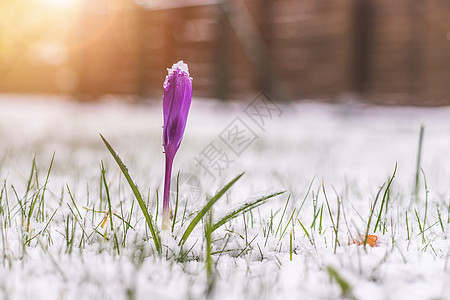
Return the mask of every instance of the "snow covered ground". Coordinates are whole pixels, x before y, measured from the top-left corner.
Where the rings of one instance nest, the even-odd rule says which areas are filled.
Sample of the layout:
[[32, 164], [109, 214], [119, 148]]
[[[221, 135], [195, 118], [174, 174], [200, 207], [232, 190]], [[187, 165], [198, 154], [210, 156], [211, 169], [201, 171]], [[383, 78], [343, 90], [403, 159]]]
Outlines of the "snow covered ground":
[[[116, 100], [92, 104], [79, 104], [50, 97], [1, 95], [0, 103], [0, 299], [213, 299], [450, 299], [450, 108], [377, 107], [352, 103], [335, 105], [301, 102], [288, 105], [256, 106], [252, 99], [228, 105], [211, 100], [194, 99], [183, 141], [174, 163], [174, 173], [181, 169], [180, 200], [173, 236], [163, 238], [163, 253], [158, 255], [142, 214], [126, 181], [100, 138], [100, 132], [119, 154], [149, 205], [150, 215], [159, 216], [157, 204], [161, 205], [164, 158], [162, 151], [161, 103], [154, 102], [143, 105], [128, 105]], [[287, 191], [224, 225], [212, 233], [212, 268], [208, 276], [206, 243], [203, 223], [197, 226], [181, 251], [178, 241], [195, 213], [223, 186], [245, 170], [244, 176], [212, 208], [212, 219], [216, 220], [248, 199], [283, 190]], [[415, 189], [420, 125], [425, 127], [417, 195]], [[105, 176], [109, 189], [114, 232], [111, 228], [106, 190], [101, 175], [101, 161], [106, 168]], [[377, 238], [374, 247], [361, 245], [367, 232]], [[48, 175], [53, 153], [54, 161]]]

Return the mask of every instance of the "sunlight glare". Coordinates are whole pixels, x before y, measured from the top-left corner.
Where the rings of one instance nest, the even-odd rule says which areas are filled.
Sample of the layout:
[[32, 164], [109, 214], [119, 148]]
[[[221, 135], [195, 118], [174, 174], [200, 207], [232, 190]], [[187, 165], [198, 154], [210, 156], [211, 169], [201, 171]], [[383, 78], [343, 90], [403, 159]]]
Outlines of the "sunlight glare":
[[38, 0], [44, 4], [49, 5], [50, 5], [57, 8], [69, 8], [75, 5], [80, 0]]

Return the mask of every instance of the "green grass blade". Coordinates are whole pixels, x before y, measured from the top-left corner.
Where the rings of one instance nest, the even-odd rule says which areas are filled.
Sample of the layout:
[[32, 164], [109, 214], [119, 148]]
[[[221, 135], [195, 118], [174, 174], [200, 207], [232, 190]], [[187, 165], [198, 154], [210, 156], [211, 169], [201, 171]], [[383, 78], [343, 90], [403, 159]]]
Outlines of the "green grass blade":
[[405, 214], [406, 222], [407, 238], [408, 242], [410, 239], [409, 225], [408, 218], [408, 211], [406, 211]]
[[318, 231], [319, 229], [319, 235], [322, 231], [322, 227], [323, 229], [322, 225], [323, 215], [323, 204], [324, 206], [323, 202], [320, 210], [319, 226]]
[[298, 218], [297, 220], [301, 226], [307, 237], [311, 244], [311, 245], [315, 245], [314, 244], [310, 236], [310, 235], [304, 226]]
[[28, 215], [27, 220], [27, 227], [26, 225], [27, 231], [29, 231], [30, 224], [31, 218], [32, 215], [37, 201], [37, 199], [39, 196], [39, 190], [38, 193], [33, 197], [31, 201]]
[[436, 204], [436, 207], [438, 219], [443, 233], [445, 232], [445, 229], [442, 221], [441, 216], [439, 209], [439, 204]]
[[417, 160], [416, 166], [415, 183], [415, 190], [414, 190], [416, 201], [418, 201], [419, 183], [419, 178], [421, 166], [422, 147], [423, 143], [424, 131], [425, 127], [424, 123], [422, 123], [420, 128], [419, 139], [418, 147]]
[[366, 246], [371, 222], [375, 209], [377, 203], [381, 192], [386, 184], [387, 183], [383, 183], [383, 184], [378, 191], [373, 204], [369, 217], [367, 224], [366, 230], [363, 243], [364, 247], [365, 250], [366, 248]]
[[427, 185], [426, 177], [424, 172], [422, 168], [421, 167], [421, 171], [423, 176], [424, 181], [425, 197], [425, 210], [424, 215], [423, 226], [421, 227], [425, 228], [426, 226], [427, 217], [428, 205], [428, 193], [429, 193]]
[[418, 223], [420, 232], [419, 234], [422, 234], [422, 243], [425, 244], [426, 242], [425, 237], [424, 233], [425, 235], [425, 228], [423, 228], [420, 222], [420, 219], [417, 211], [415, 208], [414, 212], [415, 210], [415, 215]]
[[38, 218], [40, 214], [42, 222], [44, 219], [44, 211], [45, 205], [44, 198], [47, 187], [49, 180], [50, 175], [53, 165], [55, 157], [56, 152], [53, 152], [52, 158], [50, 164], [47, 174], [45, 182], [43, 186], [40, 200], [38, 208], [37, 218]]
[[130, 186], [143, 213], [152, 236], [157, 251], [161, 253], [162, 250], [159, 236], [156, 230], [156, 226], [153, 222], [152, 218], [149, 214], [146, 206], [138, 189], [128, 172], [127, 167], [123, 163], [120, 158], [111, 146], [101, 134], [100, 135], [103, 141], [117, 163], [122, 172]]
[[174, 215], [173, 214], [172, 230], [171, 228], [172, 233], [173, 233], [176, 221], [178, 209], [179, 195], [179, 182], [180, 170], [177, 175], [177, 179], [176, 186], [177, 187], [176, 192], [176, 199]]
[[289, 218], [287, 223], [284, 229], [281, 233], [279, 241], [280, 242], [284, 235], [290, 223], [292, 222], [293, 218], [296, 208], [294, 208], [293, 212], [292, 212], [290, 217]]
[[[396, 162], [395, 167], [392, 176], [389, 178], [387, 186], [384, 193], [381, 205], [376, 223], [374, 227], [374, 232], [376, 232], [377, 228], [380, 223], [383, 209], [392, 183], [395, 177], [397, 170], [397, 164]], [[386, 206], [387, 208], [387, 203]], [[375, 210], [375, 207], [374, 208]]]
[[[336, 224], [334, 221], [333, 217], [329, 203], [324, 185], [324, 181], [322, 179], [322, 188], [329, 214], [333, 227], [335, 234], [335, 238], [336, 238], [335, 242], [335, 247], [337, 244], [341, 245], [340, 244], [338, 238], [338, 229], [339, 223]], [[339, 198], [338, 200], [338, 217], [339, 219], [339, 211], [340, 213]], [[336, 250], [336, 246], [335, 248], [335, 252]], [[337, 221], [338, 222], [340, 220], [337, 220]]]
[[212, 231], [214, 231], [232, 219], [236, 218], [238, 216], [242, 213], [248, 212], [249, 211], [264, 204], [270, 199], [274, 197], [282, 194], [286, 192], [287, 191], [281, 191], [264, 196], [254, 201], [248, 202], [244, 204], [240, 207], [239, 208], [232, 211], [226, 215], [217, 222], [212, 226]]
[[212, 215], [210, 209], [205, 217], [205, 228], [204, 228], [206, 244], [206, 254], [205, 265], [207, 276], [207, 287], [206, 294], [209, 299], [209, 295], [212, 293], [214, 286], [214, 276], [213, 272], [212, 253], [211, 254], [212, 246]]
[[245, 172], [243, 172], [231, 181], [225, 186], [213, 197], [209, 200], [206, 204], [198, 213], [191, 222], [186, 230], [183, 235], [179, 243], [180, 246], [184, 244], [191, 233], [196, 226], [199, 222], [212, 207], [239, 179], [243, 176]]
[[288, 196], [290, 197], [288, 197], [285, 205], [284, 208], [283, 212], [281, 216], [280, 221], [278, 225], [277, 229], [275, 233], [275, 237], [278, 233], [278, 231], [281, 231], [282, 226], [282, 222], [287, 209], [287, 207], [289, 203], [291, 195]]
[[70, 198], [81, 220], [82, 218], [83, 220], [83, 218], [77, 206], [75, 201], [68, 184], [66, 183], [67, 190]]
[[43, 230], [41, 231], [42, 233], [46, 231], [50, 223], [53, 219], [55, 215], [58, 210], [59, 209], [56, 209], [48, 220]]
[[37, 167], [36, 166], [36, 154], [34, 154], [34, 158], [33, 159], [31, 171], [27, 184], [26, 192], [24, 198], [26, 201], [29, 192], [31, 188], [31, 184], [33, 177], [35, 171]]
[[110, 229], [113, 234], [115, 247], [116, 247], [118, 255], [120, 255], [119, 243], [118, 242], [117, 235], [114, 229], [113, 216], [110, 193], [109, 192], [109, 188], [106, 179], [106, 172], [104, 168], [103, 161], [101, 163], [101, 170], [103, 183], [105, 187], [105, 190], [107, 198], [109, 215], [110, 225]]
[[290, 256], [290, 261], [292, 261], [293, 251], [293, 227], [290, 232], [290, 252], [289, 250]]
[[342, 294], [343, 297], [347, 299], [356, 299], [352, 294], [352, 288], [348, 281], [343, 278], [336, 269], [330, 266], [327, 266], [327, 271], [331, 279], [333, 279], [340, 286]]

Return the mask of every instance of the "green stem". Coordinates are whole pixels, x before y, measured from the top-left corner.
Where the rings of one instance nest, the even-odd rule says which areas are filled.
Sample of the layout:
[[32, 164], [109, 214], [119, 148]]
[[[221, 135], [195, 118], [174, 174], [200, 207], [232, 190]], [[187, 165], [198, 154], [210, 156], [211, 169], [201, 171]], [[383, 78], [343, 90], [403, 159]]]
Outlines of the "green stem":
[[162, 230], [168, 230], [170, 227], [170, 186], [171, 178], [172, 166], [174, 157], [172, 156], [166, 155], [165, 173], [164, 192], [163, 202], [162, 221]]

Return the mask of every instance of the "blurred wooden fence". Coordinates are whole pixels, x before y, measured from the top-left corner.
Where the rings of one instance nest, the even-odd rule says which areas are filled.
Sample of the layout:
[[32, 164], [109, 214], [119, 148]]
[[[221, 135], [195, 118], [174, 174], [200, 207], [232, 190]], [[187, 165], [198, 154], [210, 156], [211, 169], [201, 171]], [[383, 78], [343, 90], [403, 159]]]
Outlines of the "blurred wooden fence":
[[[446, 0], [289, 0], [231, 0], [171, 7], [157, 7], [143, 8], [132, 5], [104, 14], [86, 9], [79, 19], [79, 25], [69, 38], [70, 57], [64, 68], [72, 70], [76, 76], [76, 85], [65, 91], [79, 97], [93, 99], [105, 94], [122, 94], [143, 97], [160, 97], [167, 67], [182, 59], [189, 64], [194, 81], [195, 96], [228, 99], [252, 95], [263, 89], [277, 99], [321, 99], [340, 102], [344, 95], [352, 94], [367, 101], [386, 104], [450, 105], [450, 2]], [[57, 92], [61, 89], [48, 78], [38, 76], [40, 72], [26, 65], [41, 83], [38, 88], [30, 75], [19, 85], [4, 75], [0, 84], [0, 91], [27, 92]], [[43, 72], [56, 72], [54, 66]]]

